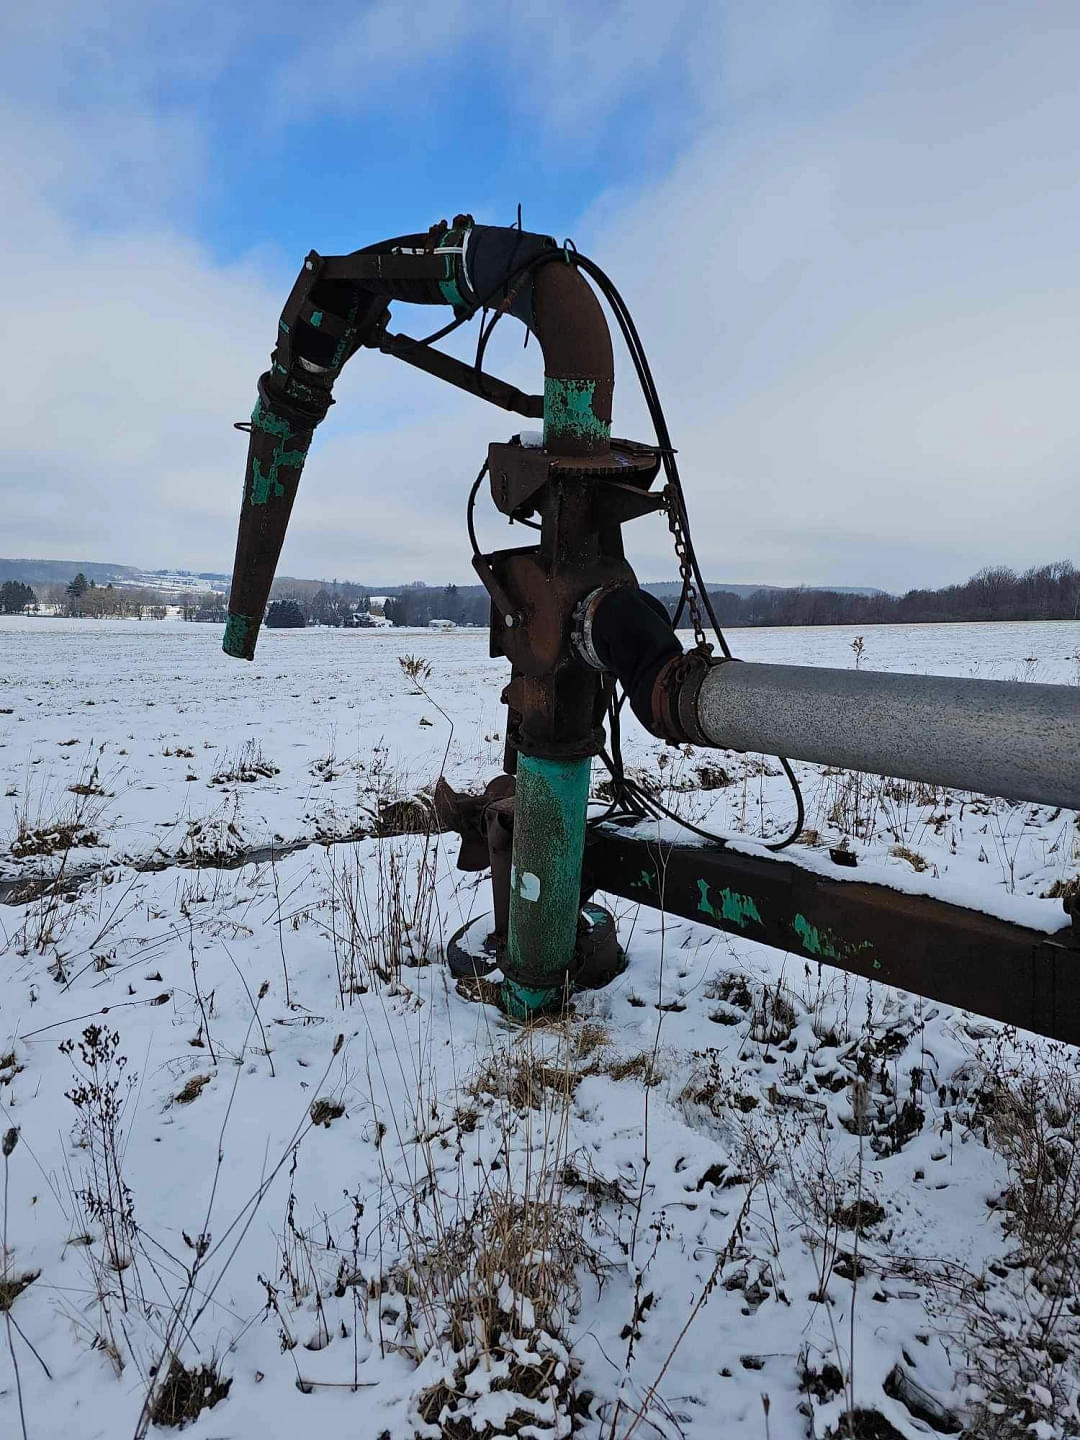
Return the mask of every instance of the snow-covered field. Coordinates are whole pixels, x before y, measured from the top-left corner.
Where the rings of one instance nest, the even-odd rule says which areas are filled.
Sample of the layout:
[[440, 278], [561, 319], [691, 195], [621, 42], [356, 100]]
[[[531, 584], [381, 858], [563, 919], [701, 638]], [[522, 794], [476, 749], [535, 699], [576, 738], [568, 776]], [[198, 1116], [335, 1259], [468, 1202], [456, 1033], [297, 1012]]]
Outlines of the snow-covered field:
[[[454, 870], [455, 836], [370, 838], [376, 806], [446, 778], [474, 790], [501, 769], [503, 662], [489, 660], [483, 632], [267, 631], [253, 666], [223, 656], [217, 626], [0, 618], [0, 897], [0, 937], [0, 1117], [5, 1139], [0, 1292], [0, 1436], [124, 1437], [144, 1434], [186, 1397], [163, 1354], [223, 1377], [229, 1391], [188, 1425], [196, 1440], [317, 1434], [343, 1440], [508, 1434], [599, 1437], [826, 1436], [854, 1409], [854, 1435], [921, 1437], [956, 1420], [975, 1435], [1078, 1435], [1078, 1262], [1077, 1056], [1063, 1047], [621, 902], [616, 907], [630, 968], [559, 1024], [516, 1030], [437, 963], [447, 935], [486, 904], [486, 879]], [[1044, 923], [1080, 866], [1076, 816], [798, 766], [808, 802], [803, 854], [819, 864], [842, 838], [859, 856], [859, 876], [957, 897], [1029, 923]], [[1080, 623], [730, 631], [734, 652], [747, 658], [851, 666], [862, 633], [862, 667], [1080, 683]], [[744, 841], [785, 831], [792, 806], [777, 766], [750, 757], [666, 749], [628, 723], [627, 766], [662, 783], [665, 802]], [[252, 849], [273, 854], [234, 869], [210, 865]], [[400, 655], [431, 667], [409, 680]]]

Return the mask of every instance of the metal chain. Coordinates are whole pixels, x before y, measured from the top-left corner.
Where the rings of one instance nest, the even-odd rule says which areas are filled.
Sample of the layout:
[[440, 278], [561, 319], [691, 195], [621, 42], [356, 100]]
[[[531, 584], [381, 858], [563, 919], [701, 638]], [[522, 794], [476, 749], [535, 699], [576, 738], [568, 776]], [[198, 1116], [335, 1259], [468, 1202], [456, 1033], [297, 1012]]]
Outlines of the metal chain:
[[668, 522], [673, 538], [675, 552], [679, 563], [679, 573], [686, 598], [697, 649], [707, 654], [712, 654], [712, 648], [706, 638], [697, 589], [688, 553], [678, 493], [669, 482], [663, 492]]

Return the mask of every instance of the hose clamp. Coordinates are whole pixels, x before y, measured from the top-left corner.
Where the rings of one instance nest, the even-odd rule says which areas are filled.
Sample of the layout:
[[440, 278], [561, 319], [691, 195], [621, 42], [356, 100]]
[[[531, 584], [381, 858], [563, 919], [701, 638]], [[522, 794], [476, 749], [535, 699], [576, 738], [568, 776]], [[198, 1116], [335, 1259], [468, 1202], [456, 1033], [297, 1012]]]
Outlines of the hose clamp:
[[713, 744], [700, 725], [698, 717], [698, 701], [705, 678], [716, 665], [726, 663], [726, 659], [718, 660], [698, 647], [669, 661], [659, 672], [654, 683], [652, 698], [653, 729], [655, 733], [672, 743], [686, 743], [706, 747]]
[[571, 640], [574, 651], [585, 664], [598, 671], [606, 672], [607, 668], [596, 652], [593, 641], [593, 625], [596, 612], [601, 602], [615, 590], [627, 587], [632, 582], [621, 581], [598, 587], [585, 596], [573, 610]]

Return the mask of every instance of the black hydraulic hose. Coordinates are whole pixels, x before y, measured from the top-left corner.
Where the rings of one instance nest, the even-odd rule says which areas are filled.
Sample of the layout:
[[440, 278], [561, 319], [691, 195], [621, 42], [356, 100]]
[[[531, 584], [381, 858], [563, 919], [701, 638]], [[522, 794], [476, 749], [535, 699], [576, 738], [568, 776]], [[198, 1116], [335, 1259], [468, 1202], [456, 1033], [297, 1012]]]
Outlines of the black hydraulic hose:
[[663, 667], [684, 652], [674, 632], [665, 607], [653, 596], [633, 585], [622, 585], [608, 592], [593, 609], [590, 625], [590, 641], [596, 657], [605, 669], [614, 675], [625, 690], [634, 714], [646, 729], [652, 730], [654, 724], [652, 698], [656, 679]]

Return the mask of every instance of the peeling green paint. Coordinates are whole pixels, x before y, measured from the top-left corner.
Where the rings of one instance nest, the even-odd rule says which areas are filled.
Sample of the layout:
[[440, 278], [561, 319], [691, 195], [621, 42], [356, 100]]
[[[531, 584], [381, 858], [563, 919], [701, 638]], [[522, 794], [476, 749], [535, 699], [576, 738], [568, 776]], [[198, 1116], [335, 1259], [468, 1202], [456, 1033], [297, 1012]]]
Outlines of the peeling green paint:
[[289, 377], [285, 385], [285, 393], [287, 398], [309, 403], [314, 402], [325, 405], [326, 399], [325, 392], [320, 393], [316, 388], [301, 381], [294, 376]]
[[655, 874], [647, 869], [643, 868], [640, 872], [640, 877], [629, 882], [634, 888], [655, 889]]
[[322, 323], [324, 312], [320, 311], [312, 311], [308, 321], [313, 327], [318, 328]]
[[553, 436], [571, 436], [583, 442], [607, 441], [610, 437], [610, 423], [598, 418], [593, 408], [596, 386], [595, 380], [546, 377], [544, 397], [544, 442], [546, 446]]
[[[853, 942], [846, 940], [827, 929], [820, 930], [799, 912], [792, 921], [792, 927], [805, 950], [820, 958], [842, 964], [846, 961], [873, 951], [872, 943], [868, 941]], [[873, 956], [871, 963], [874, 969], [881, 969], [881, 961]]]
[[744, 930], [750, 923], [763, 924], [761, 917], [753, 897], [725, 888], [719, 892], [720, 907], [718, 911], [709, 898], [710, 887], [706, 880], [698, 879], [699, 897], [698, 911], [716, 920], [724, 919]]
[[289, 422], [269, 408], [263, 406], [261, 395], [256, 401], [251, 417], [252, 428], [278, 437], [285, 438], [289, 436], [291, 429]]
[[273, 498], [279, 498], [285, 494], [285, 488], [278, 477], [281, 469], [300, 469], [304, 463], [310, 439], [302, 441], [299, 448], [285, 450], [285, 442], [294, 437], [291, 423], [264, 406], [260, 397], [255, 406], [251, 416], [252, 429], [273, 436], [276, 442], [270, 460], [269, 469], [265, 469], [257, 456], [252, 456], [250, 504], [263, 505]]
[[222, 647], [225, 653], [236, 658], [246, 658], [247, 638], [252, 621], [250, 617], [240, 614], [231, 614], [227, 618]]

